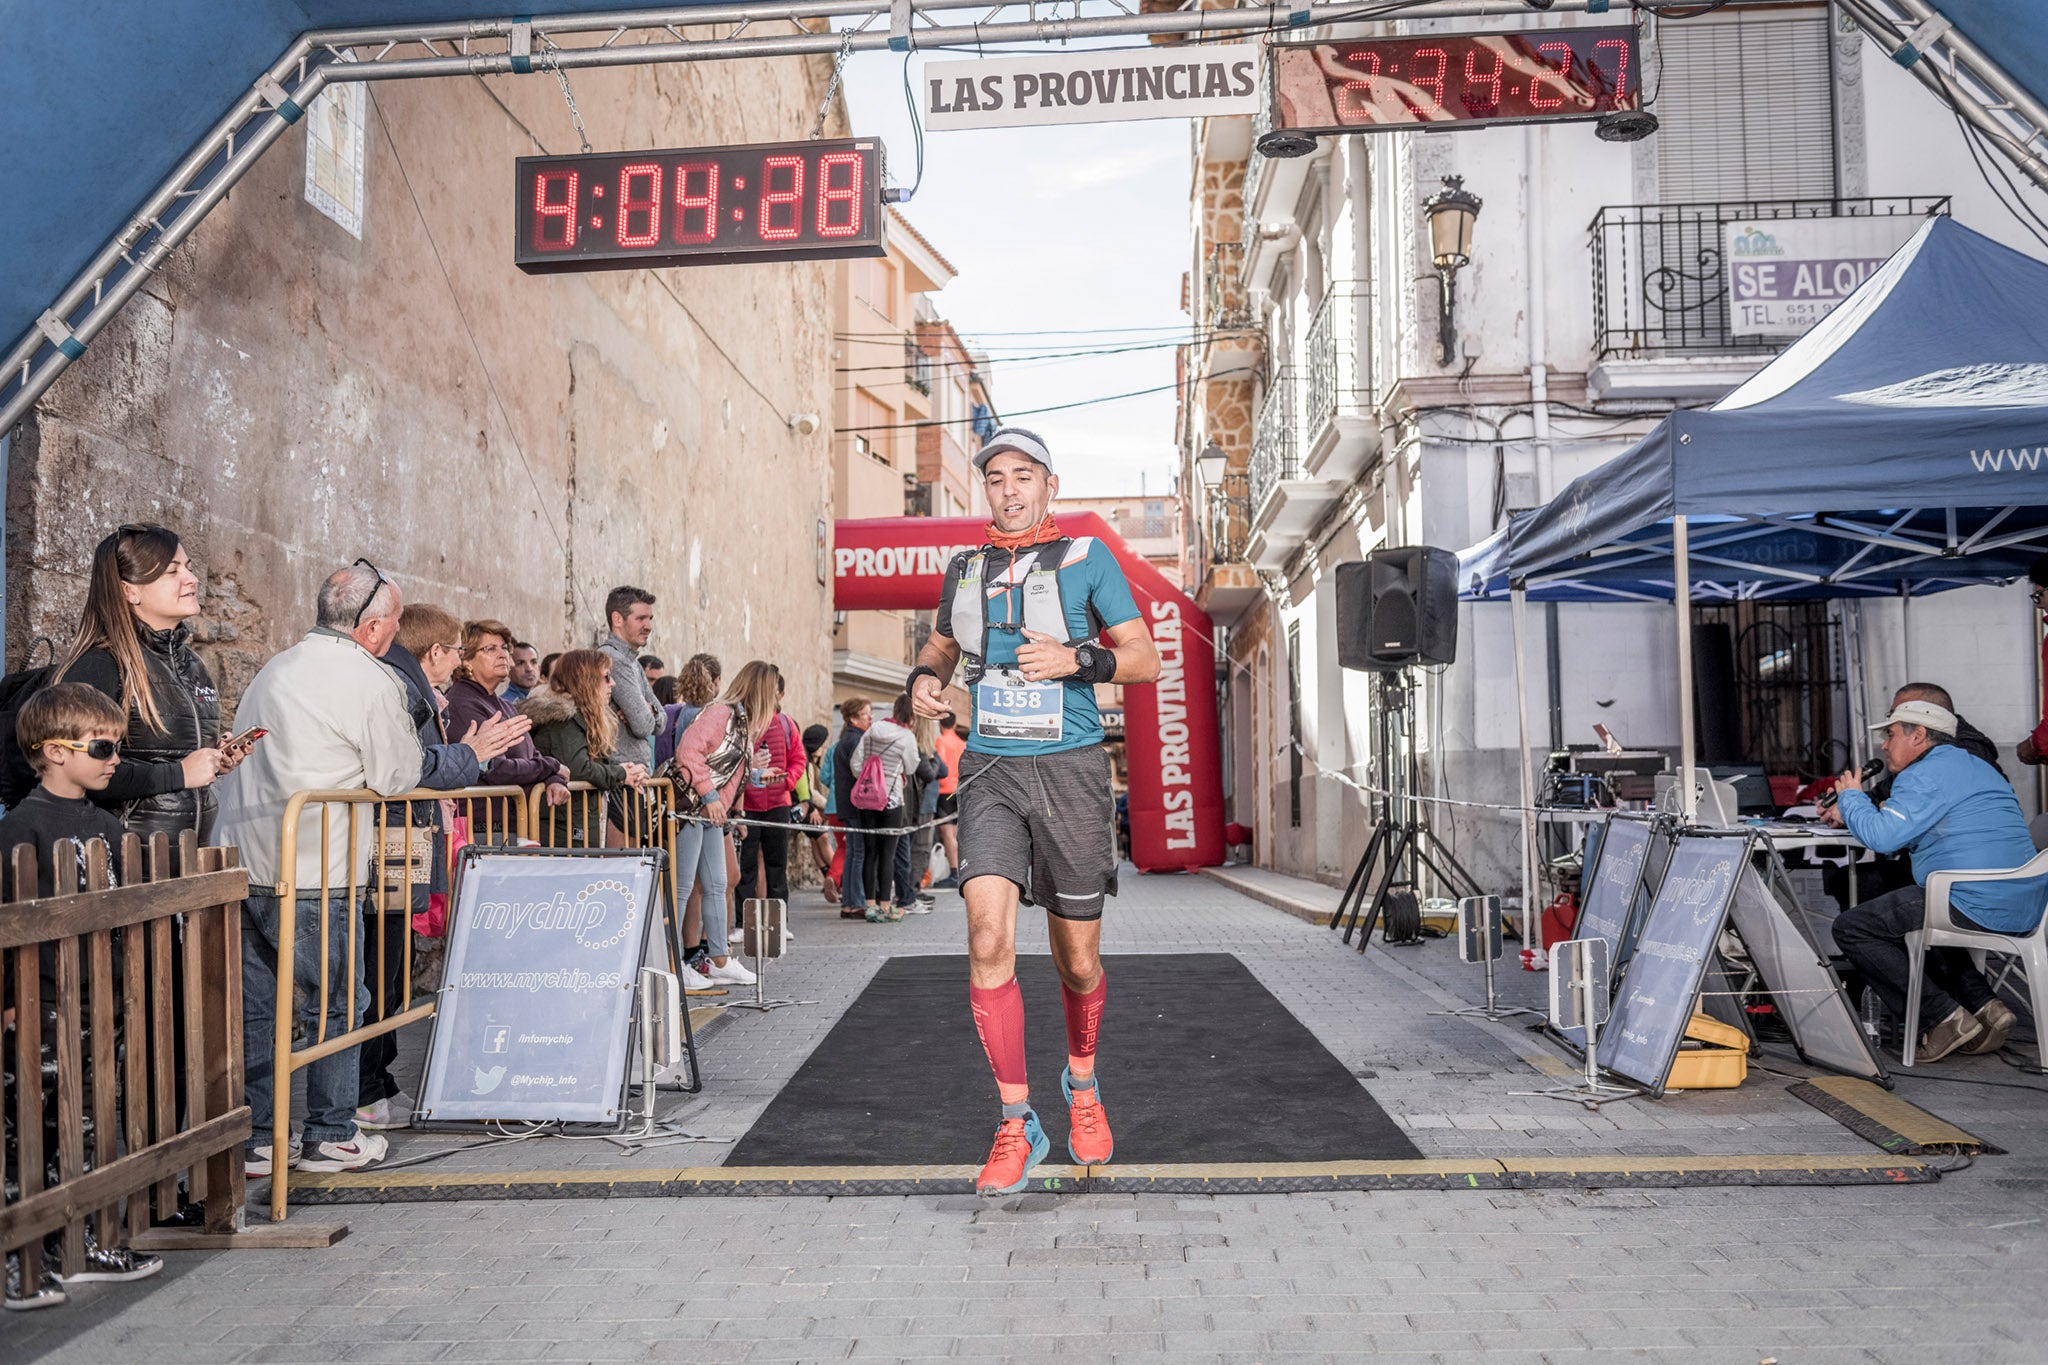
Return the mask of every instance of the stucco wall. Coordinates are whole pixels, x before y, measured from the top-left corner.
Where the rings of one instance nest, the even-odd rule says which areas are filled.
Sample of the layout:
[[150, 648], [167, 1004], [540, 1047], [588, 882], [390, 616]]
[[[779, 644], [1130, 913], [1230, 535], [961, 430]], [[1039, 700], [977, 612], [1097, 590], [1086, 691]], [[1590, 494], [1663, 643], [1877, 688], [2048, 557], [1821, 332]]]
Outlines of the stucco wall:
[[[512, 158], [577, 148], [567, 109], [551, 75], [378, 84], [369, 103], [367, 212], [360, 242], [303, 200], [304, 133], [289, 133], [49, 395], [13, 452], [9, 492], [7, 644], [14, 660], [36, 635], [69, 638], [92, 545], [123, 520], [158, 519], [181, 532], [205, 576], [204, 645], [231, 701], [262, 661], [310, 626], [315, 589], [325, 573], [361, 554], [401, 582], [408, 599], [503, 619], [545, 651], [590, 642], [609, 586], [633, 581], [659, 596], [653, 651], [671, 660], [708, 648], [733, 667], [756, 654], [782, 663], [797, 717], [821, 716], [829, 696], [829, 591], [816, 572], [815, 527], [830, 504], [829, 433], [795, 436], [789, 415], [831, 412], [827, 265], [762, 265], [529, 277], [512, 268]], [[703, 145], [802, 136], [830, 75], [823, 58], [577, 73], [573, 87], [598, 149]]]

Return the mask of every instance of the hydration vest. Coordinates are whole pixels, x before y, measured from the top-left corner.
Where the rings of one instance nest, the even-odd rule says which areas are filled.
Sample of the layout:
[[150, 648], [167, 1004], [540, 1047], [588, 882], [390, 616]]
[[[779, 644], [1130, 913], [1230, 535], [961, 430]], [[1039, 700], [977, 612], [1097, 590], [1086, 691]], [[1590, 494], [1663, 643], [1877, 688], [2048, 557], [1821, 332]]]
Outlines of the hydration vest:
[[1093, 543], [1093, 537], [1065, 538], [1015, 552], [994, 593], [989, 590], [984, 578], [990, 547], [966, 551], [955, 558], [949, 612], [953, 635], [967, 665], [966, 682], [970, 687], [983, 676], [988, 626], [987, 602], [994, 596], [1008, 597], [1022, 583], [1022, 627], [1072, 646], [1093, 636], [1071, 637], [1058, 575], [1059, 568], [1084, 561]]

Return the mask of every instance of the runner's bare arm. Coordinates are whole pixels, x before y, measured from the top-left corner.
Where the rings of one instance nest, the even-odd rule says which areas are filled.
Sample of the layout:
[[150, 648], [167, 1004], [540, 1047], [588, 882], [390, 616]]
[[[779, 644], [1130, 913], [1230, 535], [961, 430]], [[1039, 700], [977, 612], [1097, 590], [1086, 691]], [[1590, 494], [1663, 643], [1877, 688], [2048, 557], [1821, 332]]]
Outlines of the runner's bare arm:
[[[1113, 680], [1120, 685], [1154, 682], [1160, 673], [1158, 652], [1141, 617], [1133, 619], [1107, 629], [1117, 667]], [[1019, 648], [1017, 658], [1019, 668], [1026, 678], [1035, 681], [1071, 677], [1078, 669], [1075, 650], [1039, 633], [1027, 630], [1023, 633], [1026, 643]]]
[[951, 680], [961, 655], [960, 646], [952, 637], [933, 631], [920, 651], [915, 667], [930, 668], [937, 675], [919, 674], [911, 688], [913, 707], [916, 714], [941, 719], [950, 709], [943, 696], [945, 685]]

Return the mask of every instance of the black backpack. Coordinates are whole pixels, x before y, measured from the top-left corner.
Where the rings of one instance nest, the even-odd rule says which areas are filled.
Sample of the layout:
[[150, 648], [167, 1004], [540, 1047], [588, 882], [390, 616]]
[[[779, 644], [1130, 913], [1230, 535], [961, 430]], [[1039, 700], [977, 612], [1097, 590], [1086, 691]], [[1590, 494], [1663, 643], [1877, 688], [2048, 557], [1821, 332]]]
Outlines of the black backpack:
[[16, 719], [23, 706], [49, 684], [54, 670], [54, 663], [18, 670], [0, 679], [0, 803], [11, 809], [25, 798], [38, 784], [38, 777], [15, 738]]

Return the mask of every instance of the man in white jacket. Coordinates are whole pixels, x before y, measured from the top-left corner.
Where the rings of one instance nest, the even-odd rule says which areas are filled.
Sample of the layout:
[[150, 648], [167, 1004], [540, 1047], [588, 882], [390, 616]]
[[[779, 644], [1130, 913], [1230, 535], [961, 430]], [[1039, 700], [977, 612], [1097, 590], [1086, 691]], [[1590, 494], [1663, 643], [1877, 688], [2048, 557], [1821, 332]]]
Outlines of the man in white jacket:
[[[300, 817], [293, 867], [282, 864], [282, 819], [287, 801], [298, 790], [368, 788], [385, 797], [417, 787], [424, 757], [406, 705], [404, 683], [379, 660], [396, 634], [402, 604], [398, 587], [364, 559], [329, 576], [319, 593], [315, 628], [297, 644], [271, 659], [248, 686], [235, 713], [238, 728], [262, 727], [268, 732], [222, 786], [216, 839], [239, 849], [252, 881], [242, 931], [246, 1093], [254, 1126], [244, 1162], [251, 1178], [271, 1175], [281, 897], [294, 896], [294, 1012], [308, 1044], [355, 1028], [368, 1002], [361, 955], [349, 953], [350, 932], [368, 892], [375, 806], [353, 806], [356, 836], [331, 815], [324, 861], [317, 808]], [[323, 1172], [356, 1169], [382, 1158], [387, 1146], [379, 1134], [357, 1132], [355, 1117], [359, 1049], [350, 1048], [308, 1064], [303, 1157], [285, 1154], [286, 1164]], [[329, 985], [326, 1019], [318, 1019], [323, 959]]]

